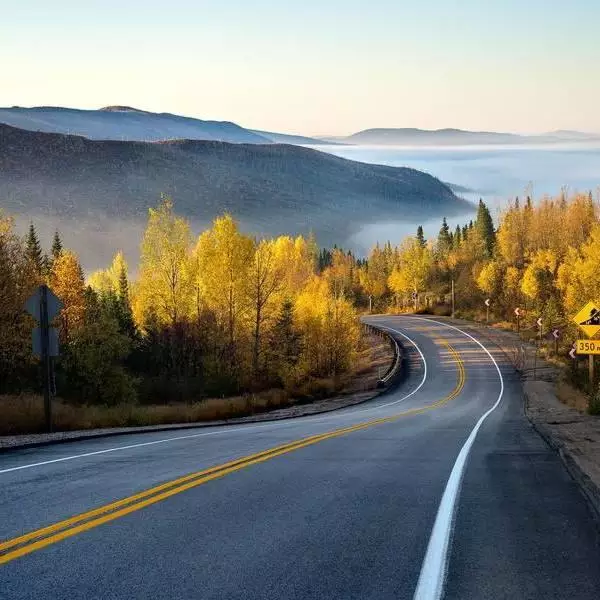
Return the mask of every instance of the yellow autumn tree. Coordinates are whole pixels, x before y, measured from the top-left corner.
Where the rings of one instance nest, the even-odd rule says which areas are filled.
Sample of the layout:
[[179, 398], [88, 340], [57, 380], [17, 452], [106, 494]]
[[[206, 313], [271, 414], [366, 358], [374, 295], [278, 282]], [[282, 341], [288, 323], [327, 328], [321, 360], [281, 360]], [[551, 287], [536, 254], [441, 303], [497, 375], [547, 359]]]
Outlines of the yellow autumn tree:
[[134, 287], [133, 302], [133, 309], [136, 322], [143, 326], [146, 315], [151, 311], [161, 323], [175, 323], [189, 314], [192, 295], [188, 261], [191, 244], [190, 226], [186, 220], [174, 214], [172, 200], [164, 196], [159, 206], [155, 209], [150, 209], [148, 222], [141, 245], [141, 253], [138, 282]]
[[243, 330], [244, 318], [248, 317], [250, 310], [248, 298], [249, 274], [253, 259], [254, 241], [240, 232], [236, 223], [229, 214], [215, 219], [211, 228], [201, 234], [193, 252], [196, 285], [203, 302], [216, 316], [217, 320], [225, 331], [225, 335], [230, 347], [229, 359], [233, 363], [235, 359], [236, 340]]
[[570, 249], [564, 262], [559, 268], [557, 280], [557, 284], [564, 296], [564, 301], [567, 312], [574, 314], [587, 301], [593, 301], [600, 302], [600, 224], [594, 226], [587, 242], [578, 249], [574, 248]]
[[128, 276], [128, 266], [122, 251], [117, 251], [109, 268], [94, 271], [87, 279], [87, 284], [95, 291], [101, 294], [113, 293], [116, 294], [119, 292], [120, 280], [123, 273]]
[[282, 273], [282, 295], [292, 298], [296, 297], [304, 287], [315, 272], [315, 257], [314, 243], [305, 239], [304, 237], [299, 236], [294, 239], [289, 236], [280, 236], [274, 240], [274, 262], [277, 269]]
[[264, 331], [267, 324], [275, 317], [278, 305], [277, 300], [277, 293], [282, 289], [282, 276], [281, 267], [276, 263], [274, 242], [269, 240], [262, 240], [255, 247], [249, 269], [249, 275], [247, 292], [249, 308], [251, 313], [252, 327], [252, 362], [253, 372], [256, 377], [259, 372], [264, 343]]
[[368, 260], [360, 269], [359, 274], [360, 283], [369, 298], [369, 307], [371, 310], [373, 301], [377, 302], [384, 296], [387, 290], [387, 281], [389, 276], [388, 263], [385, 253], [377, 244], [371, 251], [369, 255]]
[[85, 290], [83, 270], [75, 254], [68, 250], [63, 250], [53, 261], [50, 277], [50, 286], [55, 295], [63, 302], [63, 308], [60, 314], [61, 337], [64, 342], [68, 342], [71, 336], [83, 326], [85, 311]]
[[505, 271], [503, 266], [498, 260], [492, 260], [483, 266], [477, 279], [477, 285], [484, 293], [497, 298], [501, 295]]
[[398, 296], [408, 294], [413, 292], [418, 293], [424, 290], [428, 279], [433, 262], [433, 257], [431, 249], [425, 245], [421, 244], [417, 238], [413, 237], [408, 237], [403, 241], [398, 250], [398, 256], [396, 264], [388, 279], [388, 284], [392, 292]]
[[326, 280], [314, 275], [296, 299], [295, 313], [297, 325], [302, 334], [303, 344], [301, 363], [306, 374], [318, 377], [337, 376], [350, 368], [356, 355], [360, 333], [357, 316], [353, 305], [342, 296], [334, 297]]

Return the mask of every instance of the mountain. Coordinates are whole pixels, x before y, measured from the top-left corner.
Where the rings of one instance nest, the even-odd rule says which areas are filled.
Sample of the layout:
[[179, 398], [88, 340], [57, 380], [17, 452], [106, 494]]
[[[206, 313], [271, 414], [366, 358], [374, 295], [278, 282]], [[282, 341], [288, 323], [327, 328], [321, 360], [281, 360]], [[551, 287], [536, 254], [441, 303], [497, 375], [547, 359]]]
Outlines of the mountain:
[[255, 130], [249, 130], [254, 133], [270, 140], [271, 142], [276, 143], [299, 145], [328, 145], [333, 144], [338, 145], [333, 141], [327, 141], [317, 138], [303, 136], [299, 135], [285, 134]]
[[190, 140], [163, 142], [98, 141], [76, 136], [33, 132], [0, 124], [0, 206], [8, 212], [64, 229], [72, 226], [81, 230], [81, 241], [89, 252], [92, 231], [100, 247], [104, 242], [114, 250], [115, 242], [102, 236], [118, 224], [125, 232], [137, 230], [146, 220], [148, 207], [156, 205], [162, 192], [174, 197], [177, 211], [198, 226], [208, 224], [216, 215], [228, 211], [238, 218], [246, 231], [258, 234], [307, 233], [313, 230], [321, 244], [341, 244], [368, 222], [423, 219], [424, 215], [456, 215], [472, 211], [472, 205], [456, 196], [449, 187], [433, 177], [417, 170], [359, 163], [300, 146], [268, 144], [262, 145]]
[[220, 141], [234, 143], [254, 143], [259, 144], [272, 143], [271, 139], [230, 122], [208, 121], [175, 115], [168, 113], [152, 113], [125, 106], [112, 106], [97, 110], [83, 110], [59, 107], [9, 108], [0, 108], [0, 123], [27, 130], [53, 133], [74, 134], [93, 139], [102, 140], [158, 141], [176, 139], [196, 139]]
[[451, 128], [435, 130], [426, 130], [414, 128], [378, 128], [364, 130], [345, 137], [326, 138], [330, 141], [361, 145], [431, 146], [464, 145], [491, 145], [504, 144], [508, 145], [525, 144], [556, 143], [568, 141], [600, 140], [600, 135], [561, 131], [539, 135], [522, 135], [507, 133], [476, 131], [469, 131]]
[[544, 136], [542, 137], [559, 138], [562, 140], [576, 141], [583, 140], [596, 140], [600, 139], [600, 134], [594, 133], [577, 131], [573, 130], [556, 130], [542, 135]]
[[232, 122], [208, 121], [166, 113], [153, 113], [126, 106], [107, 106], [97, 110], [83, 110], [59, 107], [9, 108], [0, 108], [0, 123], [27, 130], [54, 133], [72, 134], [98, 140], [143, 141], [160, 141], [182, 139], [222, 141], [232, 143], [252, 143], [256, 144], [279, 143], [302, 145], [310, 145], [323, 144], [323, 141], [309, 137], [246, 129]]

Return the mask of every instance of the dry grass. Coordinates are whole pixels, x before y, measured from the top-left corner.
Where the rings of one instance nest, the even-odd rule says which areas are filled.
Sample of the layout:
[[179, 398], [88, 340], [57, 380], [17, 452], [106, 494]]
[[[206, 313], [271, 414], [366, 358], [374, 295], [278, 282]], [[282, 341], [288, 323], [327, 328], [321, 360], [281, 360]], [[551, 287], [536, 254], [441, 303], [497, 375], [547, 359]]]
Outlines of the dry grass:
[[588, 403], [589, 401], [588, 396], [565, 381], [560, 381], [556, 387], [556, 392], [557, 396], [562, 403], [583, 413], [588, 412]]
[[[151, 425], [177, 423], [191, 423], [231, 418], [259, 413], [289, 404], [290, 400], [283, 390], [274, 390], [258, 395], [251, 395], [219, 399], [209, 399], [194, 403], [146, 406], [129, 404], [112, 407], [104, 406], [67, 404], [59, 400], [53, 401], [53, 422], [56, 430], [64, 431], [86, 429]], [[40, 396], [23, 395], [21, 396], [0, 396], [0, 413], [2, 417], [0, 424], [0, 435], [9, 435], [40, 432], [44, 430], [43, 400]]]

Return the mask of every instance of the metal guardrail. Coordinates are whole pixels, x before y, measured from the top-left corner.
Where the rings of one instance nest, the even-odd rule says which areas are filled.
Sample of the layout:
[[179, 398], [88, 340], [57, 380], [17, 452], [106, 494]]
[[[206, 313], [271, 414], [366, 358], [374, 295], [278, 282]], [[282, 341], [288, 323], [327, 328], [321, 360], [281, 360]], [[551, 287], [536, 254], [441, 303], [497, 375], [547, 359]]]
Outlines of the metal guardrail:
[[377, 335], [382, 338], [387, 338], [391, 344], [394, 354], [394, 360], [392, 364], [388, 369], [385, 375], [378, 381], [378, 387], [384, 387], [389, 384], [390, 380], [396, 375], [401, 366], [402, 360], [402, 354], [398, 342], [389, 332], [384, 329], [371, 325], [367, 323], [363, 323], [364, 330], [373, 334]]

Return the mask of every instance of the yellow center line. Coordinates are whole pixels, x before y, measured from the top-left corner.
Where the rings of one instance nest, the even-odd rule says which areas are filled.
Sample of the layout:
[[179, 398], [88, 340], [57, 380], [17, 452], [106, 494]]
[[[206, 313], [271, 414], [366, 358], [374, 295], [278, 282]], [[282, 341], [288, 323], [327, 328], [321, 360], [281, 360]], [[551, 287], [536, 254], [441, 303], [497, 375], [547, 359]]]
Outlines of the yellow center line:
[[100, 507], [0, 543], [0, 565], [62, 540], [116, 519], [208, 482], [239, 470], [323, 441], [375, 426], [380, 424], [393, 422], [404, 417], [420, 414], [443, 406], [459, 395], [463, 389], [466, 378], [464, 364], [459, 354], [449, 343], [443, 342], [457, 365], [458, 375], [456, 386], [450, 394], [438, 401], [420, 408], [413, 408], [390, 416], [368, 421], [355, 425], [312, 436], [274, 447], [264, 451], [181, 477], [112, 503]]

